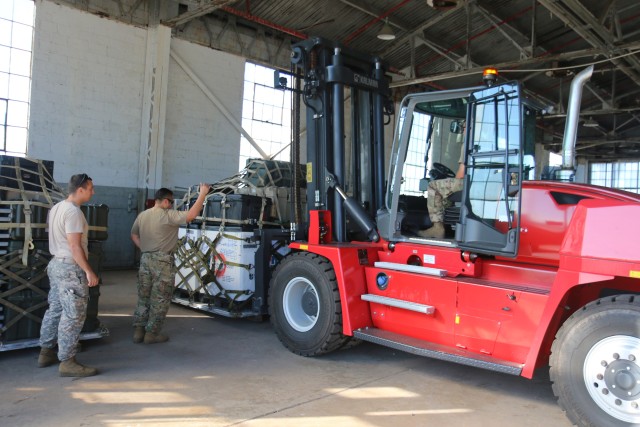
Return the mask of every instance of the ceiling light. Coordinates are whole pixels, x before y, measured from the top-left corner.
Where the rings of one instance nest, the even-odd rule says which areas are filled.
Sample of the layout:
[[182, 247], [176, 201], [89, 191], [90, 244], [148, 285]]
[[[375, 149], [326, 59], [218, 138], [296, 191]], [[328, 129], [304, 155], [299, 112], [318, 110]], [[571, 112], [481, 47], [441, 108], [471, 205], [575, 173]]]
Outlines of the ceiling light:
[[396, 37], [392, 29], [387, 20], [381, 30], [378, 34], [377, 37], [382, 40], [389, 41], [387, 40], [392, 40]]
[[427, 4], [431, 7], [435, 9], [444, 9], [451, 8], [457, 6], [458, 1], [456, 0], [427, 0]]
[[590, 118], [584, 121], [583, 124], [584, 127], [591, 127], [591, 128], [600, 126], [598, 125], [600, 124], [596, 121], [591, 117]]

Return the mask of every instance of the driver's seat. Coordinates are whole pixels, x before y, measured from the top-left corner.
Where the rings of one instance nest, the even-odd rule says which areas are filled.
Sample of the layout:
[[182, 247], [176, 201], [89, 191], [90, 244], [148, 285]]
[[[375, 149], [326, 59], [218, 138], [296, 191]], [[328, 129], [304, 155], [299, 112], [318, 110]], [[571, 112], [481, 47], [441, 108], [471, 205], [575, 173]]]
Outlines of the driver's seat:
[[444, 209], [444, 216], [443, 221], [446, 226], [452, 230], [455, 230], [456, 225], [459, 221], [460, 217], [462, 191], [458, 191], [451, 194], [447, 199], [449, 202], [449, 206]]

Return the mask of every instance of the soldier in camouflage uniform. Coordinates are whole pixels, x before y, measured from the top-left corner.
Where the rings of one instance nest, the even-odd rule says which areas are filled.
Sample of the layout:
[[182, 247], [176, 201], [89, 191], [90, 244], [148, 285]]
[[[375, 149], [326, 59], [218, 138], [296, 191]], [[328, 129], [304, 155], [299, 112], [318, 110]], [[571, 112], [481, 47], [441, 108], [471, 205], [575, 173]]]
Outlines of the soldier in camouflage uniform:
[[[454, 178], [448, 178], [430, 181], [427, 190], [427, 206], [432, 227], [426, 230], [422, 230], [418, 232], [419, 236], [427, 238], [436, 238], [441, 239], [445, 237], [445, 230], [443, 221], [446, 199], [453, 193], [462, 190], [465, 171], [464, 158], [464, 149], [465, 145], [463, 142], [461, 150], [458, 169]], [[464, 123], [462, 123], [462, 132], [464, 135]]]
[[[427, 192], [427, 205], [431, 221], [434, 224], [443, 222], [444, 210], [446, 207], [445, 202], [448, 197], [455, 192], [462, 190], [463, 184], [463, 179], [457, 177], [430, 181]], [[465, 165], [461, 164], [463, 170]]]
[[[51, 209], [47, 222], [49, 233], [49, 251], [53, 256], [47, 268], [50, 285], [50, 289], [48, 297], [49, 307], [43, 318], [40, 335], [41, 351], [38, 360], [38, 367], [50, 366], [60, 360], [59, 371], [60, 376], [84, 377], [98, 374], [97, 370], [77, 363], [75, 359], [79, 336], [85, 320], [88, 300], [88, 288], [98, 285], [99, 279], [90, 266], [88, 260], [88, 224], [79, 206], [89, 201], [94, 193], [93, 182], [87, 174], [72, 175], [68, 186], [69, 196]], [[54, 349], [57, 342], [58, 347], [57, 356]]]
[[178, 228], [196, 218], [203, 206], [204, 200], [210, 189], [209, 184], [200, 184], [198, 199], [188, 211], [178, 211], [171, 208], [174, 202], [173, 193], [168, 189], [162, 188], [155, 193], [155, 206], [143, 212], [136, 218], [131, 231], [131, 237], [134, 243], [142, 251], [138, 278], [138, 299], [133, 321], [134, 330], [133, 342], [149, 344], [167, 342], [168, 336], [160, 334], [171, 300], [176, 270], [173, 254], [177, 243]]

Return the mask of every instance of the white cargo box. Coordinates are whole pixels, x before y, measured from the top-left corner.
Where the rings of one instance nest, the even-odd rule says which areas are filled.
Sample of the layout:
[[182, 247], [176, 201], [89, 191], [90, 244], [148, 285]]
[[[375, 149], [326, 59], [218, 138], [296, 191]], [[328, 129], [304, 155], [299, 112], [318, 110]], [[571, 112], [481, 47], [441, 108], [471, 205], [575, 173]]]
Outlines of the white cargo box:
[[175, 286], [180, 289], [183, 289], [191, 292], [199, 289], [201, 285], [199, 277], [206, 273], [206, 269], [203, 265], [198, 271], [194, 271], [192, 266], [199, 265], [197, 254], [199, 252], [196, 247], [199, 243], [201, 234], [201, 229], [189, 229], [185, 227], [180, 227], [178, 231], [178, 236], [179, 242], [176, 254], [175, 260], [178, 271], [175, 278]]
[[[179, 250], [175, 261], [181, 267], [176, 277], [176, 286], [181, 289], [186, 289], [185, 280], [192, 292], [195, 291], [213, 296], [223, 296], [231, 300], [240, 302], [250, 298], [255, 291], [255, 254], [259, 246], [257, 242], [249, 241], [254, 232], [234, 230], [226, 227], [211, 251], [211, 246], [219, 235], [219, 228], [214, 226], [207, 226], [204, 231], [180, 229], [179, 236], [189, 235], [189, 239], [185, 243], [184, 252]], [[180, 258], [180, 252], [189, 256], [188, 262]], [[215, 274], [219, 286], [211, 279], [211, 274]]]

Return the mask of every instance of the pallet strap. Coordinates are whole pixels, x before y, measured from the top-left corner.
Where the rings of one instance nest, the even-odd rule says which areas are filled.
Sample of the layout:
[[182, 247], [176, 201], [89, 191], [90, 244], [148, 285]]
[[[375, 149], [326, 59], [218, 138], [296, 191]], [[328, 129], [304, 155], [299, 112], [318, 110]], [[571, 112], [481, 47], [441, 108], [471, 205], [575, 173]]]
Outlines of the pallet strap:
[[[18, 314], [6, 323], [0, 325], [0, 334], [3, 334], [23, 318], [28, 318], [38, 323], [42, 323], [42, 319], [34, 314], [37, 310], [47, 306], [48, 302], [47, 300], [48, 292], [34, 285], [46, 276], [46, 267], [49, 261], [49, 256], [43, 251], [37, 250], [31, 254], [32, 263], [29, 267], [25, 267], [21, 261], [23, 258], [23, 254], [22, 250], [18, 250], [0, 257], [0, 272], [5, 282], [11, 282], [16, 285], [0, 293], [0, 305], [5, 307], [13, 311]], [[26, 308], [20, 307], [9, 301], [9, 297], [27, 289], [40, 296], [41, 302]], [[39, 271], [34, 276], [33, 271]]]
[[16, 177], [18, 186], [20, 191], [24, 206], [23, 211], [25, 219], [25, 233], [23, 249], [22, 262], [25, 267], [28, 263], [28, 250], [33, 248], [31, 221], [31, 207], [30, 202], [25, 192], [20, 169], [20, 163], [19, 165], [20, 158], [16, 157], [14, 160], [16, 168]]
[[[178, 248], [176, 254], [176, 260], [178, 261], [177, 274], [181, 280], [176, 284], [177, 288], [181, 286], [188, 292], [190, 302], [194, 302], [197, 293], [202, 293], [210, 300], [216, 296], [223, 296], [228, 302], [228, 310], [237, 309], [248, 302], [238, 300], [241, 296], [254, 294], [249, 290], [231, 290], [225, 289], [218, 279], [218, 274], [227, 266], [239, 267], [250, 271], [254, 266], [250, 264], [245, 264], [231, 261], [224, 258], [216, 248], [222, 238], [245, 241], [243, 238], [219, 231], [213, 239], [204, 235], [194, 240], [185, 236], [179, 240]], [[207, 285], [215, 285], [218, 292], [212, 294]], [[189, 282], [192, 277], [196, 280], [197, 284], [193, 289]], [[210, 265], [216, 266], [213, 270]], [[187, 273], [182, 272], [187, 269]]]

